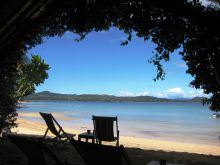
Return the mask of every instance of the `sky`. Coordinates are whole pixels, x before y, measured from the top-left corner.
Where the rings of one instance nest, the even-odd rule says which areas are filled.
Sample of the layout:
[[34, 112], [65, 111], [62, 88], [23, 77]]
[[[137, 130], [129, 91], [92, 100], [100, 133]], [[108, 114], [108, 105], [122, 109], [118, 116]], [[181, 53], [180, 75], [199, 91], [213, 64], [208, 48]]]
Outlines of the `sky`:
[[149, 41], [144, 42], [142, 38], [133, 37], [132, 41], [126, 46], [121, 46], [120, 43], [126, 39], [126, 35], [121, 31], [115, 28], [110, 28], [110, 31], [91, 32], [84, 40], [77, 42], [74, 40], [79, 37], [71, 32], [67, 32], [61, 37], [55, 37], [45, 38], [43, 43], [33, 48], [28, 52], [28, 56], [38, 54], [50, 65], [51, 69], [48, 71], [49, 77], [44, 83], [36, 88], [36, 92], [47, 91], [66, 94], [106, 94], [120, 96], [152, 96], [164, 98], [190, 98], [198, 96], [204, 96], [202, 90], [196, 90], [188, 85], [194, 79], [188, 74], [186, 74], [187, 67], [178, 52], [181, 50], [178, 50], [173, 53], [169, 62], [163, 63], [166, 74], [165, 80], [153, 81], [156, 76], [156, 68], [153, 64], [147, 63], [153, 54], [152, 52], [156, 46], [153, 42]]

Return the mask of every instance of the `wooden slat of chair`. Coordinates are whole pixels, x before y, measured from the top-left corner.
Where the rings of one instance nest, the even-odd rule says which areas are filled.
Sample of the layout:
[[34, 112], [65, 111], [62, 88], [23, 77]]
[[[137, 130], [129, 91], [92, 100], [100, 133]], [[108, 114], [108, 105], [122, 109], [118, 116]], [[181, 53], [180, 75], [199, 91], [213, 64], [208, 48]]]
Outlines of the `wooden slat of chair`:
[[[60, 125], [52, 115], [53, 114], [47, 113], [45, 113], [39, 112], [42, 117], [45, 120], [45, 124], [46, 122], [48, 128], [47, 129], [43, 137], [43, 140], [45, 140], [46, 136], [49, 130], [50, 131], [55, 135], [55, 138], [53, 139], [57, 140], [62, 141], [62, 138], [66, 138], [66, 140], [64, 140], [64, 141], [72, 139], [75, 135], [75, 134], [66, 133]], [[56, 126], [54, 125], [56, 124], [59, 130], [57, 130]]]
[[[119, 137], [118, 122], [117, 117], [113, 117], [97, 116], [92, 116], [93, 123], [94, 127], [94, 132], [95, 138], [97, 143], [101, 144], [103, 140], [104, 141], [110, 141], [108, 142], [116, 141], [116, 145], [119, 146]], [[116, 122], [116, 136], [115, 138], [114, 131], [114, 122]]]

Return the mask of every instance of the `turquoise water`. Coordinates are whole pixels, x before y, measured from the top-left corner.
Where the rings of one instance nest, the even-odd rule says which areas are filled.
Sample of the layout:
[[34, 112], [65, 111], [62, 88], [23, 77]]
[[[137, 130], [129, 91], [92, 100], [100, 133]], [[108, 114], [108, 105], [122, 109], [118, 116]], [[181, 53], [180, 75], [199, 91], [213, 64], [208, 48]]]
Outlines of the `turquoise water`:
[[[66, 126], [81, 130], [93, 129], [92, 120], [91, 122], [92, 115], [109, 116], [118, 116], [119, 123], [120, 135], [126, 135], [146, 138], [170, 140], [217, 145], [220, 145], [220, 141], [217, 136], [220, 136], [220, 119], [216, 119], [212, 118], [213, 112], [209, 110], [207, 106], [204, 106], [200, 103], [189, 103], [175, 102], [171, 103], [153, 102], [144, 103], [124, 102], [85, 102], [63, 101], [39, 101], [35, 102], [29, 102], [22, 104], [22, 108], [17, 111], [30, 112], [58, 112], [62, 113], [74, 119], [69, 121], [58, 121], [62, 124]], [[34, 120], [39, 120], [43, 122], [41, 119], [31, 119]]]

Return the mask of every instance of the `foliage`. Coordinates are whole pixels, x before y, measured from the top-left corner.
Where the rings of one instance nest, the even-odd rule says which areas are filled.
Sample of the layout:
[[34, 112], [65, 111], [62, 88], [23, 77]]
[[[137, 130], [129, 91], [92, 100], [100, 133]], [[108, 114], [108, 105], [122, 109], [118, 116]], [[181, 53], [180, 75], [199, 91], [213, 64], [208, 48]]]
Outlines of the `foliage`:
[[63, 3], [59, 5], [59, 14], [56, 14], [55, 19], [51, 19], [46, 23], [42, 29], [43, 33], [38, 33], [38, 38], [42, 38], [42, 34], [47, 36], [62, 35], [66, 30], [71, 31], [80, 35], [79, 41], [85, 38], [88, 33], [92, 31], [96, 31], [107, 30], [113, 26], [117, 27], [125, 32], [128, 36], [127, 40], [123, 41], [120, 45], [127, 45], [132, 39], [132, 32], [136, 32], [137, 36], [146, 40], [152, 40], [157, 46], [154, 52], [154, 57], [149, 61], [157, 67], [158, 74], [154, 80], [164, 79], [165, 73], [162, 66], [161, 61], [169, 61], [170, 54], [180, 47], [183, 49], [180, 53], [185, 61], [188, 67], [187, 73], [190, 73], [194, 78], [190, 85], [198, 89], [203, 89], [205, 94], [212, 94], [211, 99], [206, 99], [204, 103], [211, 104], [210, 108], [215, 111], [220, 111], [220, 68], [218, 64], [220, 48], [220, 25], [215, 23], [220, 20], [220, 11], [218, 8], [206, 7], [202, 6], [199, 0], [187, 1], [188, 0], [177, 1], [171, 0], [167, 1], [143, 0], [138, 1], [130, 0], [113, 1], [95, 1], [95, 3], [88, 3], [84, 1], [73, 3]]
[[[16, 71], [14, 71], [14, 77], [17, 83], [15, 87], [11, 89], [16, 91], [17, 92], [12, 91], [8, 98], [6, 98], [0, 97], [2, 98], [0, 108], [0, 135], [4, 129], [6, 132], [12, 127], [17, 125], [15, 123], [17, 114], [15, 108], [18, 100], [22, 99], [25, 96], [34, 92], [35, 90], [35, 86], [37, 86], [44, 82], [45, 79], [48, 78], [47, 70], [49, 70], [49, 65], [37, 55], [33, 55], [30, 61], [27, 57], [28, 56], [23, 56], [23, 58], [19, 60], [18, 65], [17, 63]], [[13, 84], [13, 83], [8, 81], [8, 85]], [[2, 89], [3, 93], [5, 89]]]
[[[7, 126], [1, 123], [7, 122], [13, 125], [13, 119], [15, 112], [16, 99], [15, 97], [17, 78], [16, 67], [17, 69], [17, 63], [26, 52], [30, 48], [42, 43], [42, 37], [62, 36], [65, 31], [70, 31], [80, 35], [79, 41], [84, 38], [89, 32], [107, 30], [113, 26], [123, 30], [128, 36], [127, 41], [122, 41], [122, 45], [128, 44], [132, 39], [132, 32], [136, 32], [136, 35], [147, 40], [151, 40], [158, 46], [155, 50], [155, 57], [151, 61], [157, 67], [158, 73], [156, 79], [163, 79], [165, 75], [160, 61], [168, 61], [171, 53], [180, 47], [184, 48], [181, 54], [183, 58], [188, 66], [187, 72], [191, 74], [194, 78], [190, 85], [194, 87], [203, 89], [205, 93], [212, 94], [211, 98], [206, 102], [211, 104], [211, 109], [215, 111], [220, 111], [220, 67], [219, 63], [220, 41], [220, 25], [218, 24], [220, 17], [220, 13], [219, 8], [203, 7], [198, 0], [194, 0], [190, 1], [186, 0], [126, 0], [98, 0], [94, 1], [80, 0], [76, 0], [72, 1], [66, 0], [61, 1], [57, 0], [53, 0], [47, 5], [43, 6], [44, 2], [39, 4], [44, 7], [39, 10], [32, 10], [32, 12], [25, 11], [16, 22], [12, 29], [13, 31], [5, 36], [0, 36], [1, 40], [6, 41], [0, 45], [1, 56], [0, 65], [0, 114], [1, 122], [0, 128]], [[31, 8], [23, 8], [28, 10], [33, 9], [35, 5], [33, 4]], [[32, 3], [38, 3], [34, 1]]]
[[19, 59], [19, 56], [10, 56], [10, 53], [9, 56], [1, 58], [0, 63], [1, 68], [0, 71], [0, 117], [0, 137], [3, 130], [4, 129], [6, 129], [7, 132], [11, 127], [15, 126], [15, 122], [17, 114], [15, 109], [17, 101], [14, 94], [15, 92], [15, 88], [14, 88], [17, 75], [16, 68], [16, 64]]
[[16, 97], [18, 99], [22, 99], [23, 97], [28, 95], [34, 92], [35, 90], [35, 86], [37, 86], [44, 82], [44, 80], [48, 78], [48, 74], [47, 72], [50, 68], [48, 64], [43, 60], [41, 58], [39, 55], [32, 55], [31, 61], [29, 62], [28, 63], [28, 59], [22, 59], [22, 60], [18, 65], [18, 75]]

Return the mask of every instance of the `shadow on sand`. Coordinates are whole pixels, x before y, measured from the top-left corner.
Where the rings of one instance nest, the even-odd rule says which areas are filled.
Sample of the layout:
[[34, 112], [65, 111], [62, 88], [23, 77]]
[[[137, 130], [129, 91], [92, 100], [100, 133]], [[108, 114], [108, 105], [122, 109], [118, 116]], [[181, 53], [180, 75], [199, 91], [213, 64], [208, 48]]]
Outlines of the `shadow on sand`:
[[[188, 153], [182, 152], [183, 153], [177, 152], [169, 152], [161, 151], [145, 150], [137, 148], [127, 148], [125, 149], [134, 165], [146, 165], [150, 161], [155, 160], [159, 160], [164, 159], [170, 162], [179, 163], [187, 165], [196, 165], [200, 164], [207, 165], [219, 165], [220, 160], [220, 156], [216, 156], [197, 154]], [[39, 159], [42, 159], [43, 156], [45, 160], [45, 164], [51, 165], [55, 164], [78, 165], [82, 165], [86, 164], [82, 157], [81, 157], [77, 148], [75, 148], [71, 143], [65, 142], [67, 143], [57, 145], [51, 144], [47, 144], [43, 145], [44, 150], [44, 154], [39, 157]], [[14, 140], [9, 141], [9, 138], [0, 139], [0, 159], [1, 165], [27, 165], [29, 161], [26, 154], [30, 154], [36, 152], [39, 147], [36, 142], [32, 144], [34, 145], [29, 148], [31, 148], [30, 152], [22, 152], [13, 141]], [[20, 138], [24, 138], [33, 141], [38, 142], [41, 137], [37, 136], [29, 135], [19, 135]], [[36, 161], [41, 161], [41, 160], [36, 160]], [[54, 160], [54, 156], [56, 157]]]

